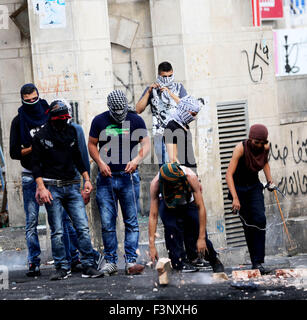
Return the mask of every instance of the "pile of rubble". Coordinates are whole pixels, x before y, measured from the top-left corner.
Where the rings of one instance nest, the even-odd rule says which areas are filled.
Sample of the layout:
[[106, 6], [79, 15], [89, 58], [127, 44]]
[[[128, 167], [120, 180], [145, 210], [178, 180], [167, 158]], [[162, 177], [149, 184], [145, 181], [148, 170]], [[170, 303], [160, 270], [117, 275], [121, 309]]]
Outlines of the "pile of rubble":
[[231, 279], [225, 274], [217, 274], [213, 275], [214, 279], [218, 281], [232, 280], [232, 286], [235, 287], [253, 286], [255, 287], [263, 285], [264, 286], [277, 286], [275, 287], [283, 286], [287, 287], [294, 286], [298, 289], [304, 289], [304, 291], [307, 291], [307, 268], [297, 268], [295, 269], [277, 269], [273, 272], [271, 274], [261, 275], [258, 269], [254, 270], [240, 270], [232, 271]]
[[[229, 276], [225, 273], [212, 273], [212, 283], [225, 282], [229, 281], [232, 287], [240, 289], [255, 289], [261, 286], [283, 287], [288, 287], [292, 286], [307, 291], [307, 268], [294, 268], [290, 269], [277, 269], [263, 276], [258, 269], [250, 270], [233, 270], [231, 275]], [[159, 283], [161, 285], [167, 285], [169, 282], [168, 274], [171, 270], [170, 258], [160, 258], [156, 266], [156, 270], [158, 271]]]

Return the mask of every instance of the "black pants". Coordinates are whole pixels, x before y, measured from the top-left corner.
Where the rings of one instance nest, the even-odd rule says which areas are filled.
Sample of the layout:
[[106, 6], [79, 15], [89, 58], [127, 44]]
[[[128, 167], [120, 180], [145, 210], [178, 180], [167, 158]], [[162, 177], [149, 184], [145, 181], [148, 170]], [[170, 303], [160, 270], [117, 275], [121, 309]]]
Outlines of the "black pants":
[[[259, 263], [263, 263], [265, 255], [265, 230], [260, 230], [255, 227], [256, 226], [261, 229], [265, 229], [266, 225], [265, 208], [264, 203], [263, 186], [260, 182], [251, 186], [236, 186], [236, 189], [239, 199], [241, 205], [240, 214], [243, 217], [242, 221], [247, 244], [252, 264]], [[253, 226], [247, 226], [246, 224], [251, 225], [255, 225]]]
[[[174, 269], [182, 269], [182, 262], [187, 259], [189, 260], [193, 260], [198, 257], [196, 244], [198, 239], [199, 231], [199, 222], [198, 209], [194, 202], [190, 203], [189, 205], [174, 209], [168, 209], [163, 200], [161, 200], [159, 206], [159, 214], [164, 226], [166, 247]], [[206, 231], [206, 242], [209, 253], [207, 251], [204, 258], [209, 262], [215, 260], [217, 254], [213, 247], [212, 242], [208, 239]]]

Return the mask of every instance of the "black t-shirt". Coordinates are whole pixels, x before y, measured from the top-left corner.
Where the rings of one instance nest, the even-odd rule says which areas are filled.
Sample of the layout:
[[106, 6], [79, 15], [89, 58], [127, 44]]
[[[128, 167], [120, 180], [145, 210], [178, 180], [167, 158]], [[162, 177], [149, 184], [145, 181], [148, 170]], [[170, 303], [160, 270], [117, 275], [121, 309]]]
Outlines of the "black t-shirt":
[[[20, 119], [18, 114], [12, 121], [11, 125], [10, 134], [10, 157], [15, 160], [20, 160], [22, 167], [26, 169], [31, 171], [32, 169], [32, 162], [31, 164], [32, 158], [32, 152], [24, 156], [21, 156], [21, 152], [22, 148], [21, 144], [20, 123]], [[33, 138], [36, 133], [42, 128], [40, 127], [30, 127], [30, 134]], [[28, 147], [30, 146], [26, 146], [24, 147]]]
[[195, 173], [197, 166], [194, 154], [192, 139], [192, 135], [188, 126], [186, 131], [181, 125], [174, 120], [168, 121], [168, 123], [164, 131], [164, 135], [163, 137], [165, 144], [177, 144], [177, 156], [179, 163], [183, 165], [192, 169]]
[[79, 147], [76, 129], [72, 125], [68, 125], [66, 129], [62, 134], [64, 140], [60, 140], [56, 135], [48, 122], [34, 137], [32, 141], [32, 170], [34, 178], [40, 177], [63, 180], [70, 180], [75, 178], [76, 174], [75, 167], [82, 174], [86, 169], [85, 165], [83, 162], [81, 153]]
[[124, 171], [127, 163], [137, 156], [138, 152], [138, 144], [147, 134], [146, 126], [144, 120], [136, 114], [132, 112], [128, 112], [127, 116], [124, 122], [120, 124], [115, 121], [110, 115], [109, 110], [103, 113], [98, 115], [93, 119], [90, 130], [89, 136], [99, 139], [99, 146], [100, 156], [103, 161], [108, 164], [112, 172]]
[[243, 156], [239, 159], [238, 164], [233, 176], [234, 181], [235, 185], [240, 186], [246, 186], [255, 184], [259, 182], [260, 182], [258, 172], [251, 171], [246, 165], [245, 162], [245, 147], [246, 139], [242, 142], [244, 150]]

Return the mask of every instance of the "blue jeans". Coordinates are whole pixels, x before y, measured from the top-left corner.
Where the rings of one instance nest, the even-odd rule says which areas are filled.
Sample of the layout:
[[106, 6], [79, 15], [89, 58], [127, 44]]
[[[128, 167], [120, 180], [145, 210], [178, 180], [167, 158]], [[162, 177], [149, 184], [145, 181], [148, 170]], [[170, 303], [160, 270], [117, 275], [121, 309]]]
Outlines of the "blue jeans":
[[[63, 210], [63, 237], [66, 253], [66, 257], [69, 263], [75, 262], [79, 260], [79, 248], [77, 232], [76, 231], [72, 224], [72, 222], [69, 216], [65, 210]], [[98, 260], [100, 255], [99, 252], [93, 249], [94, 258], [96, 261]]]
[[249, 225], [254, 225], [261, 229], [264, 229], [266, 226], [265, 205], [264, 204], [263, 186], [260, 182], [250, 186], [235, 186], [236, 190], [241, 206], [240, 211], [240, 215], [244, 218], [245, 222], [241, 219], [251, 260], [252, 264], [260, 263], [264, 263], [265, 251], [265, 238], [266, 232], [264, 230], [260, 230], [252, 226], [246, 226], [245, 221]]
[[154, 148], [156, 156], [157, 156], [159, 167], [160, 168], [164, 163], [169, 162], [166, 146], [163, 140], [163, 135], [159, 134], [155, 134], [157, 135], [154, 135]]
[[[174, 209], [169, 209], [165, 204], [164, 200], [160, 200], [159, 205], [159, 212], [164, 228], [166, 248], [167, 248], [172, 264], [173, 268], [178, 270], [182, 269], [182, 263], [185, 259], [192, 260], [196, 259], [198, 255], [196, 246], [199, 234], [199, 221], [198, 208], [193, 201], [187, 205]], [[211, 241], [209, 240], [206, 232], [205, 236], [208, 252], [205, 253], [205, 260], [211, 262], [215, 261], [217, 254]]]
[[101, 218], [102, 230], [102, 238], [104, 246], [104, 257], [108, 262], [115, 263], [118, 261], [117, 251], [118, 245], [116, 233], [116, 221], [118, 209], [118, 201], [119, 201], [123, 215], [123, 219], [125, 226], [125, 239], [124, 243], [125, 257], [126, 262], [135, 262], [137, 258], [136, 250], [138, 249], [139, 229], [137, 217], [138, 209], [139, 193], [136, 195], [140, 182], [138, 171], [137, 171], [130, 175], [124, 172], [112, 172], [112, 177], [104, 177], [99, 172], [97, 179], [97, 187], [96, 198]]
[[69, 216], [77, 233], [78, 245], [81, 255], [80, 259], [83, 267], [87, 267], [94, 266], [94, 259], [93, 250], [89, 233], [88, 220], [83, 199], [80, 193], [79, 184], [71, 184], [71, 185], [60, 187], [50, 185], [46, 186], [51, 193], [53, 198], [51, 204], [45, 204], [48, 215], [48, 220], [51, 231], [51, 237], [52, 253], [55, 266], [57, 269], [61, 268], [66, 270], [70, 270], [70, 265], [67, 259], [65, 247], [63, 239], [63, 210], [65, 209]]
[[37, 230], [39, 210], [39, 206], [35, 199], [36, 187], [36, 183], [32, 175], [22, 175], [22, 185], [24, 208], [26, 216], [26, 239], [28, 251], [28, 263], [31, 264], [40, 265], [40, 257], [41, 252]]
[[63, 237], [66, 253], [66, 257], [69, 263], [70, 264], [75, 261], [79, 260], [78, 243], [77, 234], [67, 213], [64, 209], [63, 211]]

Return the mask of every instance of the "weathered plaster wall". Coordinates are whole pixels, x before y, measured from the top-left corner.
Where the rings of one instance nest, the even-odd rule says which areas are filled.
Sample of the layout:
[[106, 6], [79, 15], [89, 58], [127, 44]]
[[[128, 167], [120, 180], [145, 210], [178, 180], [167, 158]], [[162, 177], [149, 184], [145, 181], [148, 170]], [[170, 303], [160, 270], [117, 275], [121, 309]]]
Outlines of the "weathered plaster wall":
[[[19, 162], [11, 160], [9, 153], [9, 140], [11, 121], [17, 114], [17, 110], [21, 104], [20, 97], [20, 89], [23, 84], [27, 82], [32, 82], [32, 76], [31, 55], [30, 44], [28, 40], [23, 38], [19, 30], [10, 18], [8, 21], [8, 28], [0, 29], [0, 116], [2, 131], [3, 148], [6, 166], [6, 179], [8, 195], [9, 215], [10, 224], [14, 226], [23, 226], [25, 223], [25, 216], [23, 210], [22, 192], [20, 183], [21, 169]], [[0, 4], [7, 7], [9, 15], [16, 11], [24, 1], [12, 0], [3, 0]]]

